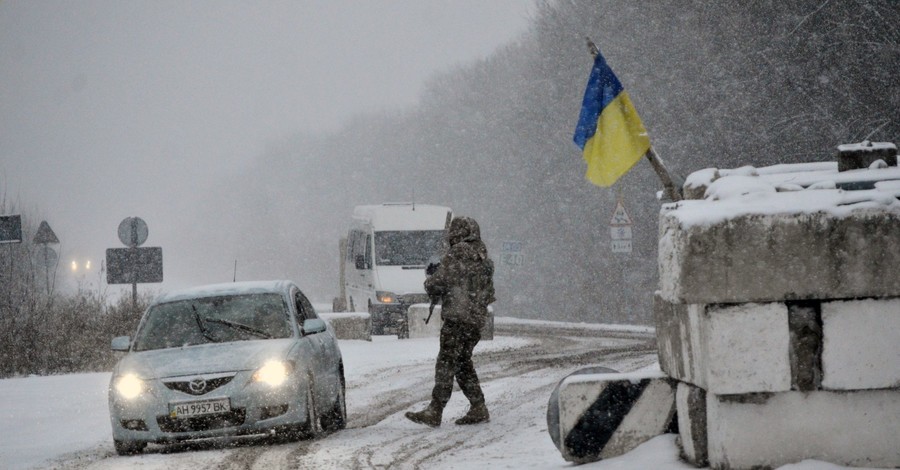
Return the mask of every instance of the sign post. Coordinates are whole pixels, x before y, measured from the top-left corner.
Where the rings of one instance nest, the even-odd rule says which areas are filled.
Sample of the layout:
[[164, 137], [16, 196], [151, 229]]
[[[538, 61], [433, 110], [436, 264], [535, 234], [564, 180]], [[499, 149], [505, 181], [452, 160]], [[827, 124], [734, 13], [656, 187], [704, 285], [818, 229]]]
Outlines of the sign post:
[[106, 250], [107, 284], [132, 284], [133, 309], [137, 309], [137, 283], [157, 283], [163, 281], [162, 257], [162, 247], [140, 247], [147, 239], [149, 232], [147, 224], [140, 217], [127, 217], [118, 225], [118, 234], [120, 241], [128, 248], [110, 248]]
[[51, 292], [51, 288], [49, 272], [50, 268], [58, 265], [59, 255], [54, 249], [48, 246], [48, 244], [59, 244], [59, 240], [46, 221], [42, 221], [33, 239], [33, 243], [42, 245], [41, 251], [42, 255], [42, 262], [45, 268], [45, 279], [48, 296]]

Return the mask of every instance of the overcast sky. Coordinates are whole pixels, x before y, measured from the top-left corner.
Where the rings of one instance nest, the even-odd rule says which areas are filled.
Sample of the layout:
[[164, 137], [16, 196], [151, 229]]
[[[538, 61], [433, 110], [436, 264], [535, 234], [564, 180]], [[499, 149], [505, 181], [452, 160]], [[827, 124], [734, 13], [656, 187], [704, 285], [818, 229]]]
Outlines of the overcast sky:
[[[163, 246], [165, 253], [178, 253], [178, 233], [194, 229], [176, 215], [186, 210], [194, 211], [197, 192], [245, 166], [272, 144], [300, 132], [326, 132], [357, 113], [413, 106], [427, 77], [437, 72], [484, 57], [524, 33], [534, 6], [533, 0], [465, 0], [224, 2], [226, 1], [0, 1], [0, 188], [31, 215], [47, 221], [60, 239], [63, 266], [74, 260], [102, 260], [105, 248], [121, 246], [115, 230], [123, 217], [140, 216], [148, 223], [150, 236], [145, 246]], [[167, 282], [171, 271], [180, 283], [190, 283], [173, 257], [165, 255]]]

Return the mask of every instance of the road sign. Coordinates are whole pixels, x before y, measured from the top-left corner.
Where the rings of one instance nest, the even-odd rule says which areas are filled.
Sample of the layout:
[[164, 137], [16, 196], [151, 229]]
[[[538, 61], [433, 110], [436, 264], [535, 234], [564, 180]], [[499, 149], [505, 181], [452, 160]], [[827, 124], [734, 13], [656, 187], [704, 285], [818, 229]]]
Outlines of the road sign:
[[515, 240], [505, 240], [501, 242], [500, 263], [504, 265], [513, 266], [523, 266], [525, 261], [525, 256], [523, 252], [523, 242]]
[[39, 244], [50, 244], [48, 243], [58, 244], [59, 242], [57, 237], [46, 221], [42, 221], [34, 238], [32, 243]]
[[610, 221], [610, 226], [616, 226], [633, 225], [633, 222], [621, 201], [618, 201], [616, 207], [615, 211]]
[[21, 225], [21, 215], [10, 215], [8, 216], [0, 216], [0, 244], [5, 243], [20, 243], [22, 240]]
[[59, 255], [53, 248], [44, 244], [37, 249], [34, 255], [34, 258], [37, 263], [48, 269], [54, 268], [57, 264], [59, 259]]
[[611, 251], [615, 253], [632, 253], [632, 240], [633, 236], [632, 229], [633, 222], [621, 201], [617, 201], [616, 208], [610, 222]]
[[133, 247], [131, 248], [111, 248], [106, 250], [107, 284], [116, 284], [157, 283], [163, 281], [162, 256], [162, 247], [147, 247], [141, 248]]
[[612, 252], [617, 253], [632, 253], [632, 242], [631, 238], [626, 240], [611, 240], [611, 246]]
[[122, 220], [118, 227], [118, 235], [121, 242], [128, 247], [136, 247], [141, 245], [147, 240], [149, 232], [148, 227], [145, 221], [138, 217], [129, 217]]
[[610, 228], [611, 240], [630, 240], [633, 238], [632, 233], [632, 226], [614, 226]]

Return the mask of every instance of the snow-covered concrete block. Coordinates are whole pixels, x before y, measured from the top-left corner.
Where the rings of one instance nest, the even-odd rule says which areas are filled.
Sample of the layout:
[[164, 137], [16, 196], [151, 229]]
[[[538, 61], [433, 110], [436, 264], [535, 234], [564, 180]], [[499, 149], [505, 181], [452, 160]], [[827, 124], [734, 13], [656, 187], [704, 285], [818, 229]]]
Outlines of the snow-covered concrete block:
[[860, 143], [839, 145], [837, 158], [839, 171], [844, 171], [856, 169], [867, 169], [878, 160], [882, 160], [887, 166], [897, 166], [897, 148], [893, 143], [885, 142], [874, 142], [865, 141]]
[[878, 190], [854, 191], [828, 190], [805, 190], [790, 192], [753, 191], [746, 194], [734, 194], [723, 200], [692, 200], [664, 205], [660, 214], [659, 259], [660, 292], [665, 300], [675, 303], [698, 304], [759, 302], [810, 299], [833, 299], [900, 296], [900, 278], [895, 267], [900, 266], [900, 205], [894, 192]]
[[[435, 305], [433, 313], [427, 324], [424, 322], [429, 316], [428, 310], [429, 304], [414, 304], [409, 307], [407, 311], [407, 318], [409, 338], [439, 337], [443, 322], [441, 318], [441, 305]], [[488, 310], [489, 315], [485, 325], [481, 332], [481, 340], [492, 340], [494, 336], [494, 322], [493, 309], [489, 305]]]
[[821, 308], [823, 336], [822, 359], [822, 388], [836, 390], [848, 390], [890, 388], [900, 388], [900, 298], [822, 302]]
[[412, 304], [408, 309], [407, 322], [409, 330], [409, 338], [439, 337], [441, 328], [443, 324], [441, 317], [441, 305], [436, 305], [430, 319], [426, 325], [425, 321], [428, 317], [429, 304]]
[[333, 330], [335, 335], [338, 339], [349, 340], [360, 340], [371, 341], [371, 319], [369, 313], [365, 312], [341, 312], [339, 313], [321, 313], [318, 315], [329, 324]]
[[724, 395], [707, 394], [708, 461], [711, 468], [722, 469], [742, 469], [773, 468], [807, 459], [813, 459], [849, 466], [894, 468], [900, 466], [900, 389], [847, 392], [818, 391], [814, 392], [789, 392], [770, 394]]
[[754, 303], [731, 305], [691, 305], [671, 304], [657, 295], [655, 301], [655, 313], [659, 360], [662, 370], [675, 379], [702, 387], [711, 393], [728, 394], [787, 391], [791, 389], [790, 335], [788, 325], [788, 310], [784, 303]]
[[675, 403], [675, 383], [661, 372], [613, 374], [592, 374], [572, 375], [562, 380], [558, 389], [559, 431], [559, 448], [564, 459], [574, 462], [589, 462], [624, 454], [651, 438], [674, 429]]
[[701, 388], [679, 381], [676, 392], [676, 414], [678, 418], [679, 437], [678, 442], [683, 458], [689, 462], [699, 467], [707, 466], [708, 459], [707, 446], [708, 442], [706, 416], [706, 391]]

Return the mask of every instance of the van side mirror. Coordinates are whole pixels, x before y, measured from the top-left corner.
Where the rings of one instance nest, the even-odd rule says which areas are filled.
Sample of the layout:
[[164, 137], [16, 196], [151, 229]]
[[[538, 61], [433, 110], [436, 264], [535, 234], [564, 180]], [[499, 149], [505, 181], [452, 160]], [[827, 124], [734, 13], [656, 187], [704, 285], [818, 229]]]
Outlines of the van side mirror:
[[365, 261], [365, 258], [363, 254], [357, 254], [355, 258], [355, 267], [358, 271], [359, 270], [367, 269]]
[[130, 336], [119, 336], [121, 337], [116, 337], [112, 339], [111, 344], [111, 349], [114, 351], [118, 351], [127, 352], [130, 347]]

